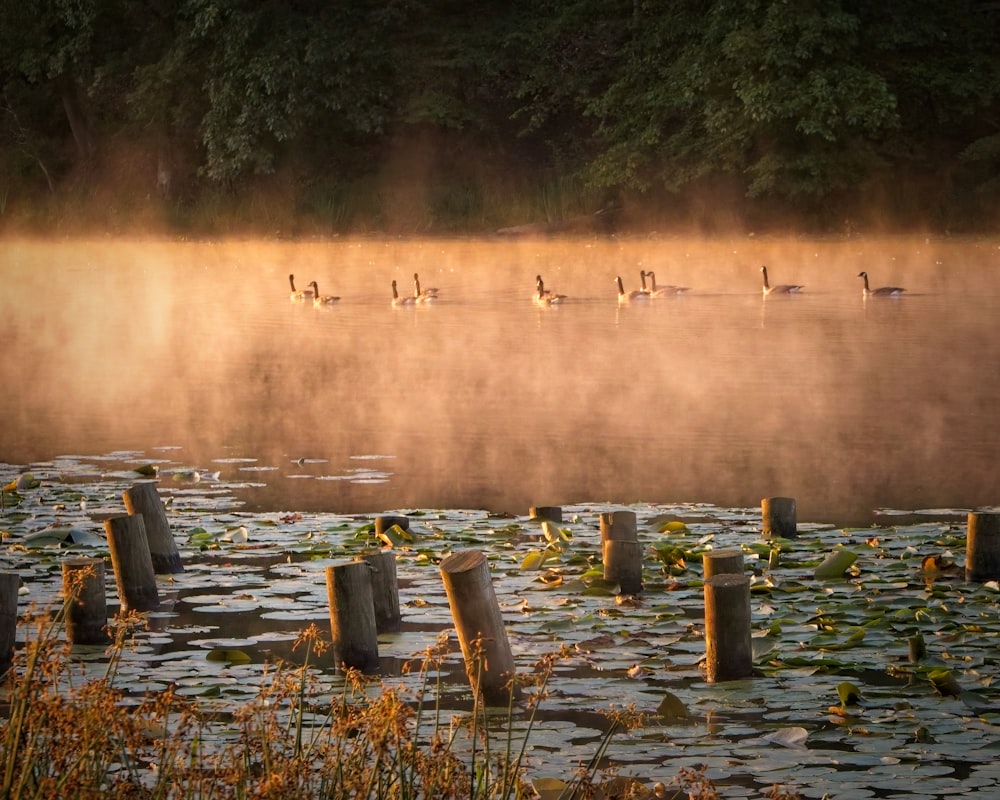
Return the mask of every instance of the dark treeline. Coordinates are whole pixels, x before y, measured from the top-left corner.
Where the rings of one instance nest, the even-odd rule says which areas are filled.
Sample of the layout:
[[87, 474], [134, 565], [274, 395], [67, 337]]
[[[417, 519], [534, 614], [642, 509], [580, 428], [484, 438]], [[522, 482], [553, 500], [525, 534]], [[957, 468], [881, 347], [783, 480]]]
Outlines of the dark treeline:
[[714, 231], [790, 227], [837, 232], [858, 229], [995, 230], [1000, 197], [1000, 2], [946, 0], [482, 0], [0, 0], [0, 230], [136, 229], [145, 225], [167, 231], [323, 233], [377, 230], [391, 232], [479, 232], [529, 222], [566, 226], [608, 220], [625, 227]]

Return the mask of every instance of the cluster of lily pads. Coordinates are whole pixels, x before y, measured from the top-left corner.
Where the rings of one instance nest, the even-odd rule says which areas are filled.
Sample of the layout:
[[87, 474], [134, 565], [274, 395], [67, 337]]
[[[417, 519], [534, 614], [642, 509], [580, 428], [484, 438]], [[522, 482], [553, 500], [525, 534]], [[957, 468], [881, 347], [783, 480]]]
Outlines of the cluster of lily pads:
[[[61, 595], [60, 561], [68, 554], [107, 555], [102, 519], [124, 512], [121, 493], [138, 480], [156, 480], [186, 569], [158, 579], [162, 603], [119, 664], [119, 684], [137, 699], [170, 686], [209, 709], [228, 710], [258, 693], [271, 663], [296, 657], [291, 646], [304, 627], [329, 623], [324, 567], [378, 547], [396, 552], [403, 629], [378, 637], [384, 683], [409, 685], [416, 680], [410, 666], [453, 625], [437, 564], [454, 550], [474, 548], [486, 553], [518, 670], [529, 675], [545, 658], [555, 666], [525, 746], [524, 766], [542, 796], [578, 765], [589, 763], [609, 728], [609, 714], [626, 713], [641, 721], [602, 748], [602, 766], [652, 786], [684, 770], [701, 770], [724, 797], [754, 797], [775, 784], [794, 786], [803, 797], [993, 797], [1000, 789], [1000, 699], [997, 687], [1000, 586], [965, 582], [965, 510], [911, 511], [900, 525], [889, 512], [878, 527], [853, 529], [800, 521], [796, 539], [765, 538], [758, 509], [687, 503], [668, 505], [585, 503], [563, 506], [562, 524], [474, 509], [381, 509], [368, 514], [245, 512], [239, 493], [253, 490], [199, 470], [162, 463], [151, 476], [142, 452], [67, 457], [26, 466], [0, 465], [3, 496], [1, 568], [21, 574], [23, 606], [56, 606]], [[755, 676], [744, 680], [711, 684], [704, 679], [703, 554], [721, 548], [741, 550], [750, 580]], [[602, 577], [599, 514], [619, 508], [635, 511], [644, 552], [644, 592], [628, 597]], [[438, 663], [441, 709], [467, 713], [471, 695], [456, 641]], [[375, 514], [406, 514], [411, 525], [375, 535]], [[344, 678], [333, 664], [315, 664], [335, 695]], [[101, 672], [103, 653], [81, 652], [82, 668]], [[526, 732], [527, 710], [502, 723]], [[107, 592], [112, 613], [118, 598], [110, 569]]]

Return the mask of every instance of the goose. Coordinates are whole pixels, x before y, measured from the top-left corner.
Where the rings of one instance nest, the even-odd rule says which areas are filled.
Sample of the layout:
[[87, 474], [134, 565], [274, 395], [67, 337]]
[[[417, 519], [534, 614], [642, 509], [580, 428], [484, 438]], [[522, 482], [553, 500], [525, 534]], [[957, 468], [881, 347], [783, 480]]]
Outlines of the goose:
[[540, 275], [536, 275], [536, 292], [532, 298], [535, 303], [541, 305], [549, 305], [562, 303], [567, 299], [567, 295], [558, 294], [544, 288], [544, 284]]
[[651, 281], [649, 293], [651, 297], [661, 297], [671, 295], [681, 294], [689, 291], [689, 287], [685, 287], [670, 285], [657, 287], [656, 283], [655, 272], [648, 270], [645, 274]]
[[904, 287], [889, 286], [881, 287], [874, 289], [869, 288], [868, 272], [862, 271], [857, 276], [863, 278], [864, 283], [863, 292], [863, 297], [873, 296], [890, 297], [897, 297], [902, 295], [905, 291]]
[[805, 286], [799, 285], [780, 285], [770, 286], [768, 280], [767, 270], [766, 266], [761, 266], [760, 270], [763, 276], [763, 295], [778, 294], [785, 294], [798, 293], [802, 291]]
[[298, 301], [312, 298], [313, 294], [312, 289], [296, 290], [294, 282], [294, 274], [289, 274], [289, 281], [291, 289], [290, 299], [294, 301]]
[[416, 297], [411, 295], [403, 296], [399, 296], [397, 288], [397, 283], [394, 279], [392, 282], [392, 293], [393, 297], [392, 302], [392, 306], [412, 305], [417, 302]]
[[636, 290], [626, 293], [624, 289], [622, 280], [620, 276], [616, 276], [616, 280], [618, 291], [618, 299], [619, 303], [622, 303], [648, 299], [649, 294]]
[[439, 292], [439, 288], [425, 288], [422, 290], [420, 285], [418, 273], [414, 273], [414, 296], [418, 302], [425, 302], [431, 300], [437, 299]]
[[308, 285], [312, 287], [314, 305], [319, 306], [332, 304], [342, 299], [338, 296], [326, 295], [320, 295], [318, 289], [317, 281], [313, 281]]

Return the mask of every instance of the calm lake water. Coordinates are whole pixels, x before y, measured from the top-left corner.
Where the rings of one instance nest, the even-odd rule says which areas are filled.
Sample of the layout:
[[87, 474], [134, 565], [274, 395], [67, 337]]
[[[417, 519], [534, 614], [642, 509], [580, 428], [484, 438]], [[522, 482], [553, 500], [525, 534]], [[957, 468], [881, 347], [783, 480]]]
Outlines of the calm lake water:
[[[1000, 242], [899, 239], [835, 241], [766, 240], [695, 241], [656, 237], [630, 240], [519, 241], [334, 240], [322, 243], [181, 243], [133, 241], [4, 242], [0, 249], [0, 387], [0, 462], [27, 464], [59, 455], [138, 451], [170, 468], [188, 466], [246, 482], [240, 493], [250, 510], [366, 512], [398, 508], [479, 508], [524, 514], [528, 506], [587, 502], [703, 502], [747, 508], [774, 494], [796, 497], [800, 520], [865, 525], [878, 509], [976, 508], [1000, 503], [1000, 369]], [[655, 271], [658, 282], [692, 287], [686, 295], [620, 307], [613, 278], [635, 290], [642, 269]], [[441, 293], [435, 304], [393, 309], [390, 281], [411, 292], [414, 271]], [[343, 296], [328, 310], [289, 301], [288, 273], [300, 288], [317, 279], [321, 293]], [[865, 269], [875, 285], [900, 284], [909, 290], [899, 299], [863, 299], [858, 271]], [[805, 284], [802, 295], [762, 297], [760, 264], [768, 264], [771, 282]], [[540, 309], [530, 301], [539, 272], [549, 288], [570, 296], [564, 305]]]

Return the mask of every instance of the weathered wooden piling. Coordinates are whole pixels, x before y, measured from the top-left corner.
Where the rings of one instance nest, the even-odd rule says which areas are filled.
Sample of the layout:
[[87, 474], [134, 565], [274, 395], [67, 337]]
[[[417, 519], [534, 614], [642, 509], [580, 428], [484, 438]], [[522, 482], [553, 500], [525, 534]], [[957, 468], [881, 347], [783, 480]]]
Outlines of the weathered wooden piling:
[[542, 520], [548, 520], [552, 522], [559, 523], [563, 522], [562, 508], [559, 506], [532, 506], [529, 510], [529, 517]]
[[409, 531], [410, 522], [409, 517], [401, 515], [380, 515], [375, 517], [375, 534], [380, 535], [395, 525], [405, 531]]
[[67, 604], [66, 627], [68, 641], [74, 645], [95, 645], [108, 643], [110, 638], [107, 626], [107, 604], [105, 588], [105, 567], [103, 559], [86, 557], [69, 557], [62, 562], [62, 585]]
[[603, 576], [606, 581], [617, 583], [623, 594], [638, 594], [642, 592], [642, 563], [643, 549], [637, 538], [637, 520], [635, 512], [628, 510], [621, 510], [610, 512], [602, 512], [599, 517], [602, 547]]
[[145, 611], [156, 609], [159, 604], [158, 590], [145, 530], [144, 517], [138, 514], [112, 516], [104, 522], [119, 597], [123, 607], [128, 610]]
[[628, 510], [618, 510], [620, 511], [604, 512], [600, 513], [599, 517], [601, 540], [637, 541], [637, 518], [635, 512]]
[[733, 574], [742, 575], [744, 571], [744, 564], [743, 551], [733, 548], [705, 552], [703, 556], [703, 576], [705, 580], [719, 574]]
[[797, 536], [796, 502], [794, 498], [786, 497], [769, 497], [761, 499], [763, 530], [764, 536], [776, 536], [784, 538], [793, 538]]
[[1000, 512], [969, 512], [967, 519], [966, 567], [966, 580], [972, 582], [983, 582], [1000, 579]]
[[378, 634], [398, 631], [401, 624], [401, 618], [395, 553], [389, 550], [362, 555], [362, 560], [369, 565], [376, 627]]
[[142, 516], [154, 574], [171, 574], [183, 572], [184, 567], [167, 519], [166, 513], [155, 482], [138, 482], [122, 493], [126, 510], [131, 514]]
[[481, 693], [488, 704], [506, 704], [512, 697], [519, 698], [521, 694], [516, 678], [513, 656], [491, 579], [486, 555], [479, 550], [463, 550], [452, 553], [441, 561], [440, 569], [460, 643], [470, 684], [475, 692]]
[[706, 656], [707, 680], [712, 683], [749, 677], [752, 673], [752, 653], [749, 578], [742, 574], [722, 573], [707, 579], [704, 583]]
[[380, 666], [378, 650], [376, 618], [372, 589], [372, 568], [365, 561], [353, 561], [326, 567], [326, 578], [331, 631], [334, 659], [337, 664], [369, 673], [377, 672]]
[[11, 571], [0, 571], [0, 679], [11, 669], [13, 661], [18, 613], [18, 592], [20, 585], [20, 577], [18, 573]]
[[639, 594], [643, 591], [642, 570], [643, 546], [637, 541], [630, 541], [609, 539], [602, 542], [603, 577], [605, 581], [618, 584], [621, 593], [625, 595], [632, 595]]

